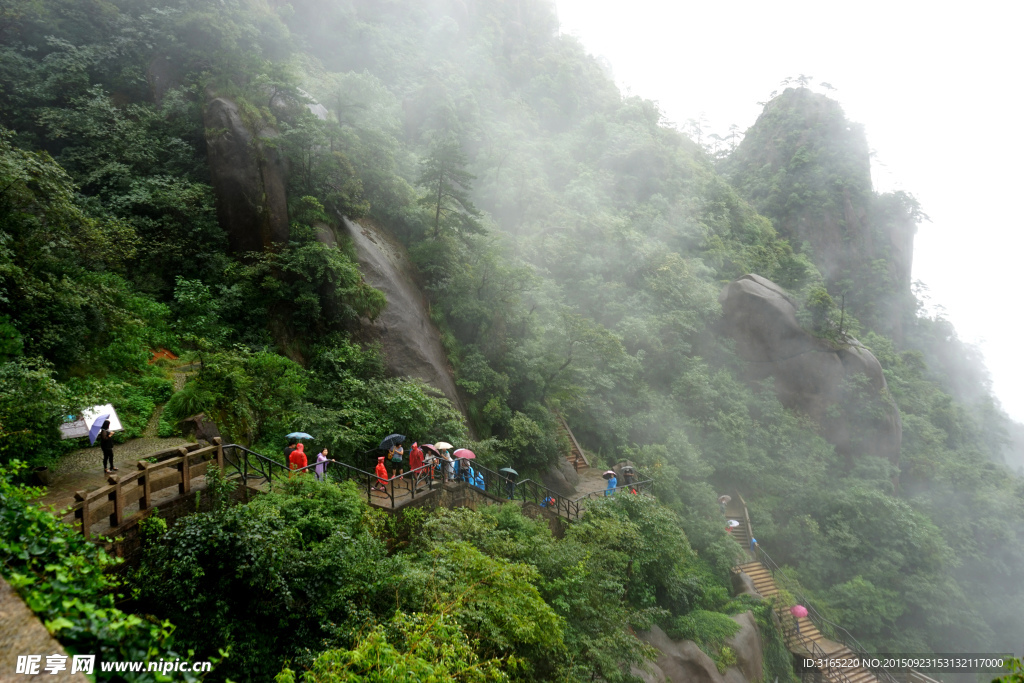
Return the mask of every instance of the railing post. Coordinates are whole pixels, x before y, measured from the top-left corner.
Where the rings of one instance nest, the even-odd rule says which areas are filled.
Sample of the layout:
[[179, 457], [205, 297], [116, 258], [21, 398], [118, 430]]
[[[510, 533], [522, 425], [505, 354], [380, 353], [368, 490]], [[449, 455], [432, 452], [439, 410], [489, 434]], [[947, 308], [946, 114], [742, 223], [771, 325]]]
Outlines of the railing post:
[[75, 500], [82, 503], [81, 507], [76, 512], [76, 516], [80, 516], [82, 523], [82, 532], [85, 539], [90, 539], [91, 515], [89, 508], [89, 501], [87, 492], [83, 490], [75, 493]]
[[183, 447], [178, 449], [183, 458], [178, 468], [181, 473], [182, 479], [178, 486], [179, 490], [179, 495], [187, 495], [190, 491], [190, 485], [191, 479], [189, 475], [188, 451]]
[[212, 441], [216, 447], [216, 459], [218, 468], [223, 474], [224, 468], [224, 452], [221, 437], [213, 437]]
[[117, 529], [122, 523], [123, 517], [124, 498], [119, 476], [110, 475], [107, 480], [109, 484], [114, 485], [114, 489], [107, 497], [112, 499], [114, 503], [114, 509], [109, 518], [110, 526]]
[[143, 461], [138, 461], [138, 469], [143, 472], [139, 478], [143, 491], [139, 503], [140, 510], [149, 509], [151, 497], [151, 486], [150, 477], [148, 470], [150, 463]]

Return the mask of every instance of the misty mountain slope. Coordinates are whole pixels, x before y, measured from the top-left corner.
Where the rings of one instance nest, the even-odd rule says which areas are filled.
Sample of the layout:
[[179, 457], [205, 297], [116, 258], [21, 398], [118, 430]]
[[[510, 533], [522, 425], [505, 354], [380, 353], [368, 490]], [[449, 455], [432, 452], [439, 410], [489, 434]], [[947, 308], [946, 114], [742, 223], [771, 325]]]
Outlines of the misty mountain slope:
[[[905, 237], [920, 216], [909, 197], [876, 196], [867, 183], [866, 144], [835, 104], [794, 89], [779, 96], [721, 170], [697, 144], [665, 125], [656, 104], [622, 94], [576, 40], [559, 35], [550, 2], [193, 1], [73, 3], [49, 0], [23, 6], [0, 58], [0, 121], [13, 132], [11, 149], [47, 150], [69, 175], [60, 186], [128, 248], [91, 262], [81, 244], [60, 245], [60, 263], [72, 283], [103, 276], [103, 306], [81, 306], [81, 291], [60, 292], [56, 333], [23, 305], [2, 303], [0, 330], [14, 329], [3, 358], [25, 378], [44, 381], [22, 356], [43, 356], [59, 386], [94, 396], [150, 384], [139, 350], [156, 342], [211, 355], [208, 375], [176, 400], [185, 407], [204, 401], [232, 433], [248, 428], [255, 442], [279, 449], [280, 420], [326, 437], [342, 458], [354, 458], [392, 428], [440, 437], [461, 429], [450, 408], [400, 380], [381, 377], [379, 359], [348, 341], [348, 330], [381, 304], [360, 280], [350, 251], [314, 244], [316, 227], [335, 213], [368, 214], [409, 248], [480, 443], [473, 446], [484, 462], [537, 471], [562, 455], [553, 409], [565, 414], [584, 446], [606, 464], [627, 456], [657, 480], [658, 497], [682, 516], [686, 534], [704, 562], [721, 572], [731, 560], [715, 502], [717, 493], [737, 487], [749, 501], [760, 542], [794, 571], [822, 608], [871, 648], [905, 652], [1013, 649], [1024, 634], [1022, 480], [999, 465], [1005, 421], [985, 383], [984, 373], [946, 322], [922, 316], [909, 288]], [[749, 272], [769, 279], [794, 295], [801, 324], [831, 344], [851, 333], [877, 356], [904, 423], [898, 494], [891, 463], [868, 449], [841, 457], [807, 416], [783, 407], [770, 384], [744, 381], [743, 363], [718, 328], [722, 285]], [[202, 115], [211, 92], [234, 99], [251, 129], [275, 132], [288, 164], [288, 242], [256, 254], [228, 255], [225, 228], [217, 223]], [[5, 274], [36, 239], [35, 222], [5, 222], [15, 257], [2, 253]], [[695, 598], [665, 593], [643, 598], [677, 617], [699, 608]], [[436, 206], [438, 170], [465, 181], [462, 194]], [[310, 114], [303, 91], [328, 110], [325, 122]], [[79, 336], [86, 350], [41, 344]], [[175, 65], [158, 79], [153, 65]]]
[[[894, 650], [1011, 643], [1024, 626], [1011, 614], [1022, 605], [1017, 580], [1021, 514], [1014, 497], [1021, 484], [1000, 467], [1002, 417], [995, 407], [981, 370], [943, 322], [920, 316], [909, 284], [912, 236], [921, 211], [909, 195], [875, 195], [869, 183], [867, 143], [834, 102], [802, 90], [790, 90], [768, 105], [763, 120], [723, 165], [727, 184], [693, 143], [661, 125], [656, 107], [635, 98], [609, 99], [609, 81], [570, 38], [552, 36], [549, 19], [510, 18], [511, 5], [472, 4], [465, 15], [441, 2], [432, 14], [406, 8], [398, 25], [421, 12], [420, 37], [443, 27], [450, 39], [442, 44], [401, 33], [400, 46], [418, 58], [394, 74], [387, 62], [367, 57], [384, 51], [378, 44], [339, 63], [366, 69], [400, 101], [406, 146], [422, 149], [432, 101], [435, 129], [456, 133], [476, 177], [474, 196], [496, 222], [500, 260], [475, 237], [447, 245], [422, 243], [424, 274], [460, 346], [455, 357], [472, 403], [494, 406], [496, 399], [542, 423], [536, 402], [558, 402], [588, 447], [750, 491], [764, 536], [863, 640]], [[869, 453], [852, 464], [841, 462], [807, 423], [736, 379], [736, 360], [713, 332], [720, 283], [748, 272], [763, 274], [805, 299], [816, 293], [822, 334], [835, 333], [845, 293], [843, 332], [855, 334], [882, 361], [891, 395], [905, 416], [901, 479], [908, 497], [879, 508], [875, 491], [887, 491], [888, 467]], [[966, 486], [991, 503], [940, 511], [933, 503]], [[508, 434], [496, 413], [478, 409], [485, 433]], [[668, 495], [695, 502], [685, 480]], [[380, 27], [390, 19], [357, 12], [357, 19]], [[426, 84], [411, 86], [408, 69], [425, 74]], [[863, 525], [847, 518], [854, 509], [867, 516]], [[313, 50], [327, 64], [336, 63], [324, 48]], [[885, 526], [895, 532], [886, 538], [872, 530]], [[983, 518], [1004, 530], [989, 534]], [[895, 595], [899, 606], [880, 608]], [[466, 309], [474, 294], [481, 306]], [[964, 525], [979, 531], [965, 538]]]

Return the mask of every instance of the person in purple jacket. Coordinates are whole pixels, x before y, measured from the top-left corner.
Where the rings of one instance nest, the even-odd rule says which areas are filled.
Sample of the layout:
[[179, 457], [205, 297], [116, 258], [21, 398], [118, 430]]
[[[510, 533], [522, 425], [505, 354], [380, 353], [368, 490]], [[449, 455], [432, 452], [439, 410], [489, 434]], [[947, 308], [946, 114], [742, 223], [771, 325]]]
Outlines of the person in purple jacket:
[[315, 475], [318, 481], [323, 481], [326, 467], [326, 463], [328, 459], [328, 448], [324, 447], [321, 452], [317, 455], [315, 471]]

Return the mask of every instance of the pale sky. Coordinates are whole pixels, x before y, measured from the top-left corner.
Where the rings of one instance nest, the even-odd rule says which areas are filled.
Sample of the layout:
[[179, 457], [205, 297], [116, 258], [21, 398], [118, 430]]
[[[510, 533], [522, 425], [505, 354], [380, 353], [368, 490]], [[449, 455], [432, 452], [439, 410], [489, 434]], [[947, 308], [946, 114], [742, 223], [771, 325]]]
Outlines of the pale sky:
[[915, 242], [913, 278], [928, 285], [932, 305], [942, 306], [964, 340], [981, 345], [997, 396], [1010, 416], [1024, 423], [1024, 349], [1019, 348], [1024, 316], [1012, 288], [1019, 272], [1024, 272], [1024, 221], [1021, 217], [1024, 137], [1019, 131], [1022, 99], [1020, 69], [1024, 67], [1023, 6], [1009, 2], [938, 3], [869, 1], [843, 4], [788, 0], [684, 3], [665, 0], [555, 0], [563, 32], [577, 36], [590, 53], [607, 59], [621, 88], [658, 103], [668, 119], [680, 125], [702, 114], [723, 137], [732, 122], [745, 131], [756, 119], [769, 95], [784, 78], [804, 74], [839, 88], [831, 96], [840, 101], [849, 119], [864, 124], [874, 157], [872, 173], [876, 191], [905, 190], [916, 196], [931, 222], [920, 225]]

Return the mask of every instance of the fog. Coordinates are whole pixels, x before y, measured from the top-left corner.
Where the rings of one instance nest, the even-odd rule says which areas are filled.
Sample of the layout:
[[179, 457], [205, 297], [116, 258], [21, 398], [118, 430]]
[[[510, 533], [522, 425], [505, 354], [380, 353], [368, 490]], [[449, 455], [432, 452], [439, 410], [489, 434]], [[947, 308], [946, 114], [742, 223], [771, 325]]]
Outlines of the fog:
[[980, 345], [993, 379], [993, 389], [1011, 418], [1024, 422], [1024, 363], [1017, 348], [1020, 325], [1012, 289], [1024, 240], [1024, 225], [1013, 202], [1024, 179], [1018, 159], [1024, 156], [1024, 140], [1002, 121], [1015, 112], [1021, 97], [1015, 85], [1024, 50], [1017, 34], [1022, 10], [1009, 3], [981, 2], [969, 6], [871, 2], [831, 9], [810, 2], [699, 4], [638, 0], [629, 3], [586, 0], [556, 0], [562, 32], [577, 36], [590, 53], [605, 59], [622, 89], [659, 102], [668, 120], [683, 128], [688, 120], [704, 116], [713, 131], [725, 136], [731, 123], [748, 129], [782, 79], [803, 74], [836, 87], [829, 94], [841, 102], [849, 118], [864, 124], [873, 155], [872, 177], [877, 191], [904, 190], [916, 196], [932, 221], [919, 227], [915, 245], [913, 277], [929, 288], [929, 309], [952, 320], [963, 340]]

